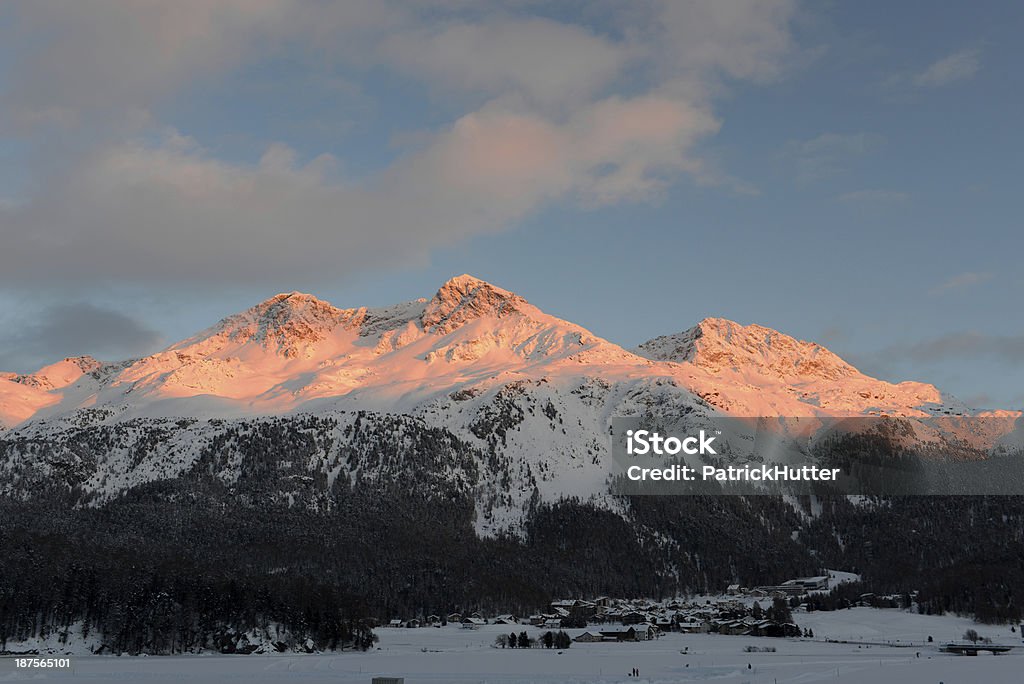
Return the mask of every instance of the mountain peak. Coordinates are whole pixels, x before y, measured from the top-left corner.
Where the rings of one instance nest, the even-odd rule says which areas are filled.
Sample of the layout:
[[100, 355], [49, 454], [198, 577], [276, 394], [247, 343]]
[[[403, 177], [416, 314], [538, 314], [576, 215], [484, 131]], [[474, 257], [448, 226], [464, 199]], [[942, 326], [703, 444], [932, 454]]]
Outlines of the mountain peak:
[[718, 372], [723, 370], [746, 371], [787, 378], [816, 377], [830, 379], [837, 379], [858, 373], [855, 368], [824, 347], [815, 343], [795, 339], [776, 330], [756, 324], [743, 325], [727, 319], [710, 317], [704, 319], [691, 329], [672, 335], [658, 337], [640, 345], [639, 350], [643, 355], [654, 360], [692, 363], [711, 372]]
[[78, 368], [84, 373], [91, 372], [98, 369], [104, 365], [102, 362], [89, 355], [69, 357], [62, 359], [64, 363], [70, 364]]
[[[298, 355], [299, 348], [318, 342], [346, 318], [347, 313], [312, 295], [299, 292], [279, 293], [243, 312], [224, 319], [206, 335], [199, 338], [221, 337], [237, 343], [253, 342], [289, 357]], [[185, 343], [196, 342], [195, 337]]]
[[501, 317], [520, 312], [531, 305], [520, 296], [464, 273], [445, 282], [431, 300], [427, 302], [422, 316], [423, 330], [445, 334], [472, 320], [487, 316]]

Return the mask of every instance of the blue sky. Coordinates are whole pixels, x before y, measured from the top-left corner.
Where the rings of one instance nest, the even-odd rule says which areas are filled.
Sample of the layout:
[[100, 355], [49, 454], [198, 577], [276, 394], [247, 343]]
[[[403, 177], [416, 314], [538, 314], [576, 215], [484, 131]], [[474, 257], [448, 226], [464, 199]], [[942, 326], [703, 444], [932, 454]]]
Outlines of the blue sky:
[[465, 271], [520, 293], [542, 308], [626, 346], [689, 327], [705, 315], [761, 323], [828, 346], [872, 375], [932, 382], [980, 406], [1024, 406], [1020, 184], [1024, 8], [1020, 3], [801, 3], [779, 0], [697, 3], [641, 2], [330, 2], [287, 0], [160, 3], [89, 1], [74, 3], [6, 2], [0, 14], [0, 367], [26, 371], [53, 357], [82, 352], [111, 358], [148, 352], [282, 290], [305, 289], [340, 306], [377, 305], [429, 295], [448, 277]]

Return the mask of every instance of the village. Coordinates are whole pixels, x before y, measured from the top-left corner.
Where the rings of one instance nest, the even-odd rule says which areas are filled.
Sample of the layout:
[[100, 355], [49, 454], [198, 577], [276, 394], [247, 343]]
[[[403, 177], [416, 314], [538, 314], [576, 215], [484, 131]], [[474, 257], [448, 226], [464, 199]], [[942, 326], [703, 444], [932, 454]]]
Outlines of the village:
[[513, 631], [527, 626], [543, 630], [586, 629], [571, 640], [578, 643], [605, 642], [636, 642], [656, 639], [666, 633], [736, 635], [758, 637], [813, 637], [813, 631], [800, 629], [791, 613], [802, 605], [802, 598], [813, 592], [827, 592], [832, 584], [851, 580], [854, 576], [849, 573], [831, 573], [827, 575], [796, 578], [778, 584], [748, 588], [735, 584], [729, 586], [724, 594], [712, 597], [676, 598], [657, 600], [615, 598], [601, 595], [590, 599], [573, 598], [553, 600], [545, 611], [527, 616], [504, 614], [489, 616], [480, 612], [433, 615], [407, 619], [395, 618], [380, 626], [389, 628], [452, 627], [466, 629], [477, 629], [486, 625], [505, 625]]

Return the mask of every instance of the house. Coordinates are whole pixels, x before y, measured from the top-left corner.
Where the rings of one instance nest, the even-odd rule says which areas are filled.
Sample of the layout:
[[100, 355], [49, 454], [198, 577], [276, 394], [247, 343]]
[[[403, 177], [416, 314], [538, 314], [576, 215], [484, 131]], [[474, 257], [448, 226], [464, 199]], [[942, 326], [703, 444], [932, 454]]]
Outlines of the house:
[[587, 643], [600, 642], [604, 640], [603, 636], [598, 632], [591, 632], [587, 631], [576, 637], [574, 641], [581, 643]]
[[394, 628], [400, 628], [404, 626], [402, 619], [392, 619], [388, 624], [389, 627]]
[[769, 634], [775, 624], [772, 620], [761, 620], [749, 625], [749, 632], [751, 636], [773, 636], [773, 634]]
[[594, 616], [598, 611], [598, 606], [596, 602], [571, 599], [569, 600], [563, 600], [553, 601], [550, 605], [551, 612], [558, 614], [563, 617], [570, 617], [586, 620]]
[[419, 628], [421, 625], [420, 620], [413, 618], [405, 623], [405, 627], [410, 628]]
[[546, 629], [560, 629], [562, 625], [562, 620], [558, 618], [554, 618], [543, 621], [545, 622], [540, 626]]
[[491, 624], [501, 624], [505, 625], [514, 624], [518, 624], [519, 622], [518, 618], [512, 615], [500, 615], [495, 617]]
[[480, 627], [485, 625], [486, 623], [483, 619], [479, 618], [470, 617], [462, 619], [461, 625], [463, 629], [477, 629]]
[[632, 611], [624, 614], [621, 621], [623, 625], [640, 624], [647, 621], [647, 616], [637, 611]]
[[731, 595], [738, 595], [742, 593], [741, 585], [737, 583], [738, 584], [730, 584], [727, 589], [727, 593]]
[[719, 624], [718, 633], [725, 635], [745, 635], [749, 633], [749, 626], [741, 620], [732, 620]]
[[441, 617], [432, 613], [425, 618], [426, 624], [430, 625], [439, 624], [441, 621]]
[[638, 626], [637, 635], [638, 640], [654, 640], [660, 635], [661, 631], [656, 625], [652, 624]]
[[675, 629], [675, 621], [669, 617], [662, 615], [657, 618], [655, 623], [659, 630], [664, 632], [671, 631]]
[[707, 633], [711, 631], [711, 622], [707, 620], [686, 620], [678, 623], [679, 630], [683, 633], [691, 634], [700, 633]]
[[603, 641], [637, 641], [637, 630], [633, 627], [624, 628], [601, 630], [600, 633]]
[[461, 623], [463, 619], [462, 615], [459, 613], [452, 613], [447, 616], [447, 622], [452, 623]]

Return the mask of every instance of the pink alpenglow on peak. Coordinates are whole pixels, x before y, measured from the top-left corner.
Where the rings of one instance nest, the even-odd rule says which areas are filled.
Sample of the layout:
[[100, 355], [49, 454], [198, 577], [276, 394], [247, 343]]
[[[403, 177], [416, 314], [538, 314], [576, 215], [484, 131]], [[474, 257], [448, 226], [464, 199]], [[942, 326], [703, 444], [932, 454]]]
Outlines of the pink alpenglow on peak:
[[464, 273], [447, 281], [427, 304], [422, 317], [423, 328], [430, 332], [448, 333], [470, 320], [486, 316], [501, 317], [516, 313], [532, 314], [540, 312], [520, 296]]
[[640, 345], [638, 351], [650, 358], [664, 361], [689, 362], [711, 371], [750, 369], [762, 374], [793, 379], [816, 377], [834, 380], [857, 374], [857, 369], [820, 345], [790, 337], [770, 328], [754, 324], [744, 326], [729, 320], [720, 318], [706, 318], [688, 331], [656, 338]]
[[67, 416], [81, 409], [108, 407], [112, 416], [223, 417], [353, 409], [454, 416], [464, 407], [450, 397], [488, 397], [522, 383], [535, 383], [565, 404], [558, 412], [595, 412], [578, 425], [592, 424], [597, 433], [609, 415], [625, 415], [654, 406], [697, 406], [704, 410], [747, 416], [911, 415], [970, 415], [972, 410], [930, 385], [912, 382], [890, 383], [868, 377], [819, 344], [800, 341], [766, 327], [710, 318], [683, 332], [656, 338], [629, 351], [573, 323], [548, 315], [516, 294], [467, 274], [446, 281], [433, 296], [385, 307], [340, 309], [311, 295], [297, 292], [278, 294], [156, 354], [140, 359], [105, 365], [87, 357], [67, 359], [27, 376], [0, 373], [0, 426], [6, 428], [35, 419]]

